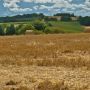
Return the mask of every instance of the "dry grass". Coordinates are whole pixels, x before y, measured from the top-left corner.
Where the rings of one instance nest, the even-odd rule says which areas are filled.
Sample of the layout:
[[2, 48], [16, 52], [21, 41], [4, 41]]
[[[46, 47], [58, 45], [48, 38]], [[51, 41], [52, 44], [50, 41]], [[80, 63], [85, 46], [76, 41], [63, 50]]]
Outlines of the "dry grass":
[[54, 84], [51, 82], [47, 80], [46, 80], [43, 82], [39, 83], [38, 88], [37, 86], [36, 90], [69, 90], [69, 89], [64, 83], [64, 81], [59, 82], [55, 84]]
[[4, 37], [0, 37], [0, 63], [3, 65], [22, 65], [30, 65], [47, 66], [59, 66], [76, 67], [83, 67], [83, 66], [88, 68], [89, 70], [90, 66], [90, 34], [70, 34], [68, 35], [47, 35], [41, 36], [43, 35], [36, 36], [30, 35], [32, 36], [22, 36]]
[[[59, 34], [57, 35], [37, 35], [15, 36], [10, 36], [0, 37], [0, 82], [0, 90], [90, 90], [90, 34]], [[64, 83], [59, 83], [62, 81], [64, 81]], [[48, 81], [45, 80], [48, 79]]]

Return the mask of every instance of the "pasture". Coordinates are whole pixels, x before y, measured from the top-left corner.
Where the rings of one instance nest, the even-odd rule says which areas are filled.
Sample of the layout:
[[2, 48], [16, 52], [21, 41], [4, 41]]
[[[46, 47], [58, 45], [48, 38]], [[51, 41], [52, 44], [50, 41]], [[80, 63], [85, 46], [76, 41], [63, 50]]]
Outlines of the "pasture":
[[10, 36], [3, 36], [5, 37], [0, 36], [0, 90], [90, 90], [90, 34], [79, 33], [75, 33], [75, 34], [53, 34], [43, 35], [30, 35]]
[[65, 33], [80, 33], [84, 31], [83, 25], [82, 27], [79, 23], [80, 22], [73, 21], [75, 22], [70, 22], [56, 21], [51, 21], [53, 22], [49, 22], [51, 23], [53, 27], [52, 26], [52, 30], [54, 26], [55, 29], [55, 27], [64, 32]]

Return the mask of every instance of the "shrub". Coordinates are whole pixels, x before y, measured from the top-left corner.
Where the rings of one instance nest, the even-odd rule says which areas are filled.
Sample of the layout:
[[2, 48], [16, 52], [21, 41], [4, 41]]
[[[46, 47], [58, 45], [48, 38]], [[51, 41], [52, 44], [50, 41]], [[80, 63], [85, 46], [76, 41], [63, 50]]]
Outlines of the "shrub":
[[4, 35], [4, 29], [0, 24], [0, 35]]
[[79, 17], [79, 21], [81, 25], [90, 26], [90, 17], [86, 16], [87, 17]]
[[3, 22], [2, 27], [7, 28], [8, 24], [4, 23]]
[[18, 33], [22, 34], [25, 34], [26, 30], [26, 27], [24, 26], [22, 26], [19, 31], [21, 31]]
[[50, 28], [46, 28], [44, 32], [47, 34], [52, 33], [52, 30]]
[[34, 30], [34, 29], [33, 25], [29, 24], [26, 24], [25, 27], [26, 30]]
[[47, 22], [47, 25], [51, 27], [54, 26], [49, 22]]
[[26, 26], [22, 24], [21, 24], [17, 26], [16, 29], [15, 33], [16, 35], [25, 34], [26, 30]]
[[20, 29], [22, 28], [22, 24], [21, 24], [17, 26], [15, 32], [16, 35], [19, 35], [20, 33]]
[[37, 30], [41, 30], [42, 31], [43, 30], [44, 31], [47, 25], [46, 24], [44, 21], [35, 21], [33, 24], [34, 28]]
[[7, 27], [6, 31], [6, 35], [14, 35], [15, 33], [15, 28], [13, 24], [11, 24], [11, 25]]

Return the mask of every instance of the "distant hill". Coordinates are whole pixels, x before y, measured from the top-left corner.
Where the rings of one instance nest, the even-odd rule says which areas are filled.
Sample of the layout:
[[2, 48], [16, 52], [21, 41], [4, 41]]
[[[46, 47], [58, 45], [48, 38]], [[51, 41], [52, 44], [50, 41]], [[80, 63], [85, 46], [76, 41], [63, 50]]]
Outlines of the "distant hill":
[[44, 17], [44, 15], [42, 13], [38, 14], [34, 13], [32, 14], [26, 14], [13, 16], [1, 17], [0, 16], [0, 21], [1, 23], [8, 22], [20, 22], [27, 21], [31, 21], [35, 19], [43, 19]]
[[1, 17], [0, 18], [0, 22], [17, 22], [28, 21], [32, 21], [38, 19], [44, 19], [50, 21], [61, 20], [61, 17], [66, 17], [64, 18], [70, 17], [73, 21], [73, 19], [76, 20], [78, 20], [75, 18], [77, 17], [72, 14], [66, 13], [58, 13], [52, 16], [45, 16], [44, 14], [40, 13], [41, 14], [33, 13], [31, 14], [26, 14], [13, 16]]
[[37, 13], [33, 13], [31, 14], [26, 14], [13, 16], [1, 17], [0, 18], [0, 23], [11, 22], [24, 22], [38, 20], [38, 19], [41, 20], [43, 19], [47, 21], [66, 21], [64, 22], [71, 21], [78, 21], [81, 25], [90, 26], [90, 16], [83, 17], [81, 16], [75, 16], [74, 14], [64, 13], [58, 13], [52, 16], [46, 16], [42, 13], [38, 14]]

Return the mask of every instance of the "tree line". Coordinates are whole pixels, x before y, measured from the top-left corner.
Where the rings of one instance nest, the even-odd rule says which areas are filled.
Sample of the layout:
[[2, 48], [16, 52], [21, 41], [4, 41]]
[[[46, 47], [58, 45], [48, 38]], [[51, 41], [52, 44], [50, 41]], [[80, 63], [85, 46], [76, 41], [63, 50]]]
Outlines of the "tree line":
[[[73, 15], [75, 14], [65, 13], [58, 13], [52, 16], [47, 16], [42, 13], [38, 14], [37, 13], [34, 13], [30, 14], [26, 14], [13, 16], [1, 17], [0, 16], [0, 21], [1, 23], [8, 22], [22, 22], [29, 21], [40, 20], [44, 19], [46, 21], [57, 21], [57, 18], [52, 18], [56, 16], [59, 17], [60, 16], [61, 17], [60, 21], [68, 21], [66, 22], [70, 21], [74, 21], [70, 18], [72, 17], [76, 17], [78, 16]], [[79, 16], [77, 17], [79, 18], [75, 21], [77, 21], [82, 25], [84, 25], [89, 26], [90, 24], [90, 16], [82, 17], [83, 16]], [[51, 17], [51, 18], [50, 19], [50, 17]]]
[[0, 17], [0, 21], [1, 23], [8, 22], [19, 22], [28, 21], [32, 21], [38, 19], [43, 19], [45, 15], [41, 13], [39, 14], [34, 13], [32, 14], [26, 14], [13, 16]]
[[7, 26], [1, 25], [0, 26], [0, 35], [4, 36], [5, 35], [16, 35], [25, 34], [26, 30], [26, 27], [20, 24], [21, 25], [16, 26], [13, 24], [11, 24]]

